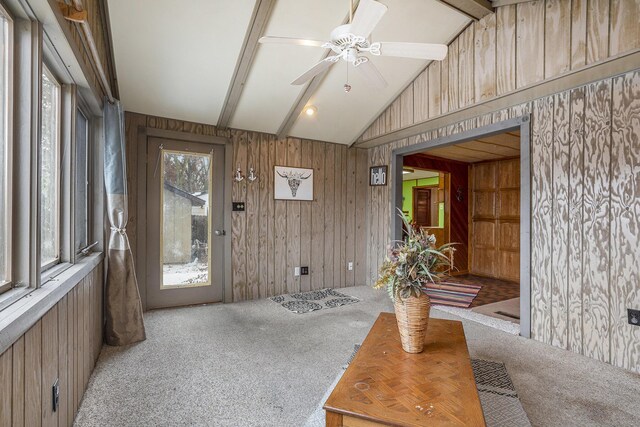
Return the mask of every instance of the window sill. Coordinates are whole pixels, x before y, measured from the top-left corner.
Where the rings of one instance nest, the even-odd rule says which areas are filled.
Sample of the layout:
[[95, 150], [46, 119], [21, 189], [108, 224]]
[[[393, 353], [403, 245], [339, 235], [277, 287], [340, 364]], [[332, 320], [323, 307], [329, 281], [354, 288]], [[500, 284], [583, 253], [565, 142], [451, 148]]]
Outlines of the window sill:
[[22, 297], [0, 312], [0, 355], [7, 349], [28, 330], [101, 262], [103, 258], [103, 253], [94, 253], [83, 258], [75, 264], [59, 272], [55, 277], [51, 278], [38, 289], [24, 288], [16, 288], [2, 295], [12, 299], [18, 296]]

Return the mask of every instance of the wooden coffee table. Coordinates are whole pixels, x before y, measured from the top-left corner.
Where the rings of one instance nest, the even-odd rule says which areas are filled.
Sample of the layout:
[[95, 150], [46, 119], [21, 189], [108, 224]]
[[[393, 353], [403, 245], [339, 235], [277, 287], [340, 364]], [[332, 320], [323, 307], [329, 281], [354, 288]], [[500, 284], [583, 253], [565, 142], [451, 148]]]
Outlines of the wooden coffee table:
[[326, 425], [331, 427], [344, 426], [353, 427], [387, 425], [400, 426], [486, 426], [475, 382], [461, 322], [437, 319], [429, 319], [425, 350], [419, 354], [409, 354], [402, 350], [395, 314], [381, 313], [350, 365], [324, 405], [326, 412]]

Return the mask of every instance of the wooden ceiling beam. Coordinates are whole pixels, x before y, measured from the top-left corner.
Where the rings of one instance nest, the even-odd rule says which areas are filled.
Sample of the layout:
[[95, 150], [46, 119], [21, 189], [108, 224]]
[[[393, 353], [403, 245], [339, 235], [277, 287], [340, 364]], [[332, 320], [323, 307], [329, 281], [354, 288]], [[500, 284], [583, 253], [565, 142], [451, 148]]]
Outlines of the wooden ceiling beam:
[[223, 106], [217, 125], [218, 128], [223, 129], [228, 128], [238, 104], [252, 64], [258, 47], [258, 40], [262, 35], [276, 0], [256, 0], [249, 27], [243, 43], [241, 51]]
[[489, 14], [494, 12], [493, 6], [489, 0], [439, 0], [440, 2], [445, 4], [468, 16], [473, 19], [478, 20]]
[[[322, 73], [312, 78], [305, 88], [300, 93], [277, 132], [278, 139], [286, 137], [310, 99], [316, 91], [329, 70], [327, 70]], [[328, 49], [320, 60], [320, 61], [326, 58], [334, 52]], [[353, 10], [357, 9], [360, 0], [355, 0], [353, 3]], [[348, 14], [341, 24], [341, 25], [348, 24], [350, 19]]]

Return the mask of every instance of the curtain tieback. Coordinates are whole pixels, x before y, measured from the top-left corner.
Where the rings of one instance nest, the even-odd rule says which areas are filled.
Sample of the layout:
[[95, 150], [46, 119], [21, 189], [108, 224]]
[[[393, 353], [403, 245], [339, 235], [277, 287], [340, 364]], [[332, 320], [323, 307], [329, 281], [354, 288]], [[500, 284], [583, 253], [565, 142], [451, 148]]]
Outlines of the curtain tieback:
[[111, 231], [118, 233], [122, 235], [125, 235], [126, 233], [126, 228], [120, 228], [111, 226]]

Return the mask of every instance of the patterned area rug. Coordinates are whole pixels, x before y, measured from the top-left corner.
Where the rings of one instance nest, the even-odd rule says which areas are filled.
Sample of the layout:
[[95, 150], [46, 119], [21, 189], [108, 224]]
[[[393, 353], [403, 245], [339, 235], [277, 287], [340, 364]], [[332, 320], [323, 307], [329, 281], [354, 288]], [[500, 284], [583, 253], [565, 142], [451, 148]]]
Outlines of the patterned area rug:
[[473, 300], [478, 294], [482, 286], [480, 285], [458, 283], [446, 282], [440, 282], [440, 283], [427, 286], [427, 294], [429, 295], [432, 304], [466, 308], [470, 306]]
[[354, 303], [359, 302], [359, 299], [336, 291], [330, 288], [321, 289], [321, 290], [282, 295], [269, 298], [269, 299], [279, 304], [285, 308], [295, 313], [301, 314], [324, 309], [333, 308]]
[[[471, 359], [475, 379], [487, 427], [531, 427], [530, 422], [521, 404], [511, 380], [503, 363], [488, 361], [480, 359]], [[337, 384], [344, 372], [355, 356], [361, 345], [355, 344], [353, 352], [337, 378], [332, 383], [314, 412], [307, 420], [303, 427], [325, 427], [325, 412], [322, 407]]]

